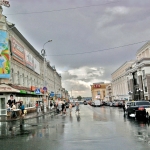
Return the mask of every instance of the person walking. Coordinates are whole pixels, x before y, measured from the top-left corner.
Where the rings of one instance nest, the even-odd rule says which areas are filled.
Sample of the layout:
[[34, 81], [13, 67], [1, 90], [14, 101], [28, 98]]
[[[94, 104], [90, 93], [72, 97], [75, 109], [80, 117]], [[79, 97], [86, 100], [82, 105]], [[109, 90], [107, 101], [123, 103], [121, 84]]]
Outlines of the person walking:
[[62, 115], [62, 102], [60, 100], [58, 103], [58, 109], [60, 114]]
[[72, 104], [70, 102], [69, 106], [69, 110], [71, 116], [72, 108]]
[[66, 107], [64, 101], [62, 104], [62, 112], [65, 116], [66, 114]]
[[76, 105], [76, 109], [75, 113], [79, 112], [78, 113], [78, 116], [80, 114], [79, 111], [80, 111], [79, 107], [79, 103], [77, 101]]
[[126, 111], [125, 106], [125, 101], [123, 101], [123, 105], [122, 106], [124, 112], [124, 116]]
[[21, 100], [20, 106], [21, 112], [21, 116], [24, 116], [24, 110], [25, 108], [22, 101]]
[[51, 110], [53, 105], [52, 101], [50, 101], [50, 110]]

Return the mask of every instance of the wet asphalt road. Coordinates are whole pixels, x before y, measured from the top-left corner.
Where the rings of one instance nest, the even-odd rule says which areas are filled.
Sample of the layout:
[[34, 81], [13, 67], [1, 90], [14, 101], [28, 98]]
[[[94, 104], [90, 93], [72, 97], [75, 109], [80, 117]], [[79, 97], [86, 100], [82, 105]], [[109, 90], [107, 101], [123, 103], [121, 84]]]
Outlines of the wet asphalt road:
[[145, 121], [136, 121], [135, 119], [124, 116], [122, 109], [111, 107], [104, 106], [95, 108], [88, 105], [81, 105], [81, 111], [79, 116], [75, 114], [75, 109], [74, 107], [71, 117], [69, 114], [66, 116], [55, 115], [53, 114], [33, 119], [23, 121], [8, 122], [4, 123], [0, 123], [0, 150], [111, 150], [150, 150], [150, 127], [149, 122]]

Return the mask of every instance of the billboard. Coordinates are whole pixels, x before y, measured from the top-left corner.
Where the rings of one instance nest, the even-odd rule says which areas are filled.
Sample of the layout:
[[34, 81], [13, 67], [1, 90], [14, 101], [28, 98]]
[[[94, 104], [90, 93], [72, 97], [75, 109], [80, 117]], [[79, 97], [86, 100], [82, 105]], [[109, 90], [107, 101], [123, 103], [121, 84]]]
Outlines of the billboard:
[[34, 71], [39, 74], [40, 74], [40, 63], [33, 57], [31, 53], [24, 48], [16, 39], [12, 38], [11, 39], [11, 44], [12, 54], [12, 58], [19, 62], [20, 63], [26, 66]]
[[10, 78], [10, 53], [8, 45], [8, 33], [6, 31], [0, 30], [0, 78]]
[[13, 58], [14, 59], [20, 63], [24, 65], [25, 65], [25, 56], [24, 47], [17, 41], [13, 38], [11, 40], [12, 56]]
[[26, 66], [31, 69], [34, 70], [34, 59], [32, 55], [26, 50], [25, 51], [25, 58]]

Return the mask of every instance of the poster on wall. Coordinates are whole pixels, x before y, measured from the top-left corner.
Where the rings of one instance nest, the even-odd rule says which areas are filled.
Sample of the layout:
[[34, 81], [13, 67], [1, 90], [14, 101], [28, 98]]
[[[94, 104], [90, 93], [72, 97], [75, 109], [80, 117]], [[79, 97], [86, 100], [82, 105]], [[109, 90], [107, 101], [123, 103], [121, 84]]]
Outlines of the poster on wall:
[[14, 59], [20, 63], [24, 65], [25, 65], [25, 55], [24, 48], [18, 41], [13, 38], [11, 40], [12, 56], [13, 58]]
[[8, 45], [8, 35], [6, 31], [0, 30], [0, 78], [10, 78], [10, 51]]
[[25, 58], [26, 66], [31, 69], [34, 70], [34, 59], [32, 55], [26, 50], [25, 51]]
[[40, 65], [38, 61], [34, 58], [34, 71], [39, 74], [40, 74]]

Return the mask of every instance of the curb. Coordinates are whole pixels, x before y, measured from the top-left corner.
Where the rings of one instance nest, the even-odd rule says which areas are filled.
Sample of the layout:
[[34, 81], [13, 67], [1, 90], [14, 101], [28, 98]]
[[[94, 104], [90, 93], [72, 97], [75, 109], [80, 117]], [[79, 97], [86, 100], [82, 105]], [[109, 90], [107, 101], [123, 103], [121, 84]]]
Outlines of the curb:
[[10, 119], [4, 119], [0, 120], [0, 122], [6, 122], [17, 121], [21, 119], [26, 120], [40, 117], [54, 112], [56, 111], [54, 110], [52, 111], [50, 111], [45, 113], [39, 114], [41, 115], [37, 115], [30, 117], [25, 118], [21, 117], [23, 118]]

